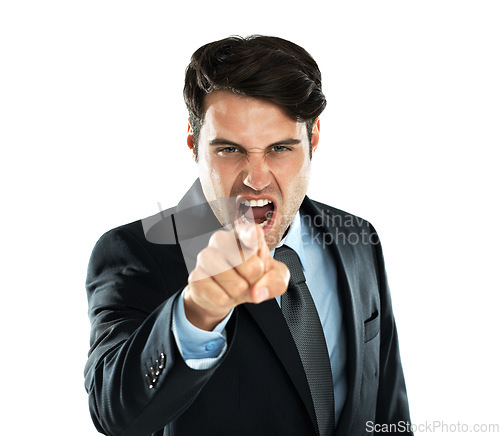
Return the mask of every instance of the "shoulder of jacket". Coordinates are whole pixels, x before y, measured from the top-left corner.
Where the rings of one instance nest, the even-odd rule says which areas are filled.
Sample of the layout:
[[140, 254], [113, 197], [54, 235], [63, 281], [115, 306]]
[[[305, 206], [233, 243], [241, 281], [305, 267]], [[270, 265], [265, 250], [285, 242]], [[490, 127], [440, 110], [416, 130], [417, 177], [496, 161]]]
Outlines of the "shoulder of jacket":
[[367, 220], [351, 213], [323, 203], [307, 198], [308, 201], [316, 208], [319, 213], [320, 217], [324, 217], [324, 223], [326, 226], [330, 226], [354, 228], [369, 228], [374, 231], [372, 224]]

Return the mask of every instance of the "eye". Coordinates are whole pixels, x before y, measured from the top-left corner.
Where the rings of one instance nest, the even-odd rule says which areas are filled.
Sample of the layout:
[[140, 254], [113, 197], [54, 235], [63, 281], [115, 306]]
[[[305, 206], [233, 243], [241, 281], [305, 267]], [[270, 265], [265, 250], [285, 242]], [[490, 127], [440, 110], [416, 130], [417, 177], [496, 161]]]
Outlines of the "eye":
[[291, 150], [287, 147], [282, 145], [277, 145], [272, 147], [272, 151], [278, 152], [282, 152], [284, 151]]
[[232, 154], [238, 151], [239, 150], [235, 147], [229, 146], [227, 147], [226, 147], [218, 149], [218, 153], [221, 154]]

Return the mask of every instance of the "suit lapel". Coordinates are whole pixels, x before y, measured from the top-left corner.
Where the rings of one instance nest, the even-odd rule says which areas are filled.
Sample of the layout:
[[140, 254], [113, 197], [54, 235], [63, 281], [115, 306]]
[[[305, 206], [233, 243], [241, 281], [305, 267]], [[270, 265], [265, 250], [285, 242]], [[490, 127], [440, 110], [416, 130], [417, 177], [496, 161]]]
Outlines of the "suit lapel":
[[347, 339], [347, 365], [348, 391], [346, 401], [339, 422], [339, 434], [344, 434], [340, 431], [341, 427], [345, 426], [349, 433], [353, 423], [353, 420], [360, 402], [359, 400], [361, 388], [361, 371], [363, 356], [362, 357], [363, 330], [359, 327], [363, 325], [362, 315], [358, 311], [362, 306], [359, 300], [360, 296], [355, 290], [357, 289], [356, 268], [355, 256], [353, 248], [350, 244], [336, 244], [332, 246], [338, 260], [337, 264], [339, 276], [339, 288], [341, 295], [343, 305], [344, 323]]
[[317, 433], [318, 429], [313, 403], [305, 373], [296, 347], [292, 337], [277, 301], [274, 298], [259, 304], [254, 304], [248, 303], [240, 306], [248, 311], [267, 339], [284, 367], [303, 401]]
[[[339, 223], [332, 219], [326, 219], [327, 215], [331, 217], [333, 210], [327, 213], [319, 208], [306, 196], [301, 208], [305, 213], [310, 215], [311, 220], [322, 233], [333, 237], [324, 240], [332, 240], [331, 244], [326, 245], [334, 259], [337, 267], [339, 280], [339, 290], [341, 297], [347, 345], [347, 373], [348, 389], [346, 401], [337, 425], [337, 434], [349, 434], [358, 407], [361, 387], [363, 330], [363, 319], [360, 311], [361, 305], [357, 279], [358, 269], [354, 248], [347, 238], [351, 230], [344, 226], [344, 219]], [[313, 219], [316, 217], [322, 217], [322, 219]], [[327, 225], [332, 223], [335, 225]]]

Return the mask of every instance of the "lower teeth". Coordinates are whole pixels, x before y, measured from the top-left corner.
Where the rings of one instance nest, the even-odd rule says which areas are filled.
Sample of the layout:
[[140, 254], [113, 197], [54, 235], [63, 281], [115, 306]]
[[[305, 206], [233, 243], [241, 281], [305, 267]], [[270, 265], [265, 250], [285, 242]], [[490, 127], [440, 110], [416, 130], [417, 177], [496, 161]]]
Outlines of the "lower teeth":
[[[269, 223], [270, 219], [271, 218], [267, 218], [264, 222], [257, 224], [258, 226], [263, 227], [264, 227]], [[243, 222], [244, 223], [250, 223], [250, 221], [244, 216], [246, 215], [241, 215], [241, 219]]]
[[259, 227], [264, 227], [269, 223], [269, 219], [265, 219], [267, 220], [263, 222], [257, 225], [261, 226]]

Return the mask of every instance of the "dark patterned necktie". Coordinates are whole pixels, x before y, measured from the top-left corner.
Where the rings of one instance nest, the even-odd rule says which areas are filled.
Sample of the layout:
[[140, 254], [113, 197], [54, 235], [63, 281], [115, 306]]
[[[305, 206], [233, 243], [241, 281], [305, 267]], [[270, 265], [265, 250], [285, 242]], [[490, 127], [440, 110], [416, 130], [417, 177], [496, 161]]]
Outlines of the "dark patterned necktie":
[[298, 350], [305, 372], [310, 389], [319, 430], [320, 436], [330, 436], [334, 434], [335, 420], [333, 385], [332, 375], [329, 357], [325, 339], [319, 316], [315, 305], [306, 283], [301, 264], [295, 251], [284, 245], [275, 250], [274, 258], [286, 264], [290, 271], [290, 280], [287, 292], [281, 298], [281, 306], [283, 314]]

